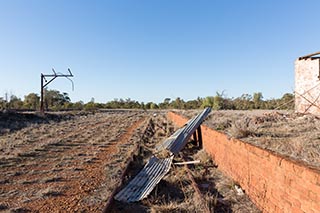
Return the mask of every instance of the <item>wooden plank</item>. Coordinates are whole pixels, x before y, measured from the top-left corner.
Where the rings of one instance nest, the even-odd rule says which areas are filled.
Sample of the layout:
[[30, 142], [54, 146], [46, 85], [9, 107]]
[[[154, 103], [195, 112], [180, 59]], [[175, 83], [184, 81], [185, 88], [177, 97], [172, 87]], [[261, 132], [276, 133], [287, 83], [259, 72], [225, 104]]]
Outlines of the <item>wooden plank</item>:
[[174, 165], [183, 165], [196, 164], [200, 163], [200, 160], [194, 160], [194, 161], [180, 162], [174, 163]]

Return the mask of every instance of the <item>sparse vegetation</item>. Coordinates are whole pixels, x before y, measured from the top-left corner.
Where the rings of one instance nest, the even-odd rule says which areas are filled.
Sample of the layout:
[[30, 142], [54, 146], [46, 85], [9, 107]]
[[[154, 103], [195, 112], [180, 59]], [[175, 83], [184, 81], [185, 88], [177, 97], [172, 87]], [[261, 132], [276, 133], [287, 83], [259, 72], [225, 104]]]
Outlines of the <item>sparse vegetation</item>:
[[[23, 120], [25, 126], [19, 129], [12, 126], [4, 126], [9, 130], [0, 134], [0, 172], [4, 178], [0, 178], [1, 183], [0, 200], [6, 202], [2, 205], [11, 211], [17, 211], [21, 209], [27, 209], [31, 211], [49, 212], [62, 211], [76, 211], [75, 205], [82, 211], [95, 212], [101, 212], [108, 198], [119, 182], [121, 174], [127, 163], [127, 159], [130, 155], [143, 130], [144, 121], [149, 115], [143, 111], [114, 111], [99, 113], [84, 113], [59, 115], [62, 119], [50, 119], [51, 113], [47, 118], [43, 118], [46, 122], [34, 122], [34, 116], [21, 117], [15, 113], [6, 114], [4, 118], [9, 118], [13, 122]], [[6, 123], [0, 118], [0, 122]]]
[[45, 188], [47, 189], [41, 190], [39, 191], [38, 194], [41, 198], [43, 198], [51, 196], [59, 196], [63, 195], [63, 192], [60, 190], [49, 188]]

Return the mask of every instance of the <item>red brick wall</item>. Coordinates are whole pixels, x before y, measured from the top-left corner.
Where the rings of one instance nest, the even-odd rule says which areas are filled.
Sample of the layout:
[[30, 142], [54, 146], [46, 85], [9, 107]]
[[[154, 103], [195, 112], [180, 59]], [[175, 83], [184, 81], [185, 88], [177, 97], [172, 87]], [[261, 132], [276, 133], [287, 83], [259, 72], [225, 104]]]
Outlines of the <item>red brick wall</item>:
[[[300, 163], [260, 148], [241, 141], [237, 139], [228, 138], [226, 135], [211, 129], [202, 124], [203, 144], [204, 148], [212, 157], [220, 170], [229, 176], [235, 181], [239, 183], [254, 203], [265, 212], [320, 212], [320, 170], [309, 168]], [[167, 117], [171, 120], [178, 126], [184, 125], [188, 120], [174, 113], [169, 112]]]

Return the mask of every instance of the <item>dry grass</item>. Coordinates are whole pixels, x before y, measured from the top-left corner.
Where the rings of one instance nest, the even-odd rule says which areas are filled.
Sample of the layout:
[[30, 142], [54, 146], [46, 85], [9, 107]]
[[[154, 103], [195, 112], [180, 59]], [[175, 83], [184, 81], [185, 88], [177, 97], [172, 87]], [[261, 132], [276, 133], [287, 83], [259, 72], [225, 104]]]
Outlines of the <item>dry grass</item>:
[[42, 179], [42, 182], [45, 183], [58, 182], [63, 181], [63, 177], [56, 176], [54, 177], [50, 177]]
[[3, 203], [0, 203], [0, 211], [1, 211], [5, 210], [9, 208], [7, 204]]
[[56, 197], [54, 196], [59, 196], [63, 195], [63, 191], [59, 189], [53, 188], [47, 188], [42, 190], [41, 190], [37, 193], [39, 197], [43, 198], [51, 196]]
[[202, 166], [211, 165], [213, 165], [213, 162], [211, 156], [203, 149], [199, 150], [196, 154], [194, 154], [193, 158], [197, 160], [200, 160]]
[[[119, 112], [118, 111], [101, 113], [76, 115], [71, 118], [37, 124], [32, 121], [20, 130], [16, 128], [8, 133], [0, 135], [0, 173], [4, 175], [0, 183], [0, 200], [4, 202], [8, 209], [13, 211], [25, 208], [33, 211], [48, 212], [64, 210], [73, 211], [101, 212], [105, 202], [117, 185], [123, 169], [126, 165], [126, 161], [139, 138], [144, 127], [139, 127], [129, 130], [132, 125], [141, 122], [149, 113], [134, 111]], [[73, 206], [77, 206], [78, 210]]]
[[231, 136], [239, 139], [241, 138], [245, 138], [251, 136], [255, 136], [255, 132], [256, 132], [258, 127], [256, 125], [252, 125], [251, 123], [251, 119], [248, 117], [241, 118], [243, 119], [233, 121], [233, 122], [230, 128], [228, 128], [228, 132]]
[[31, 210], [23, 207], [18, 207], [10, 209], [10, 211], [8, 212], [13, 213], [22, 213], [33, 212]]
[[[192, 201], [192, 199], [188, 199], [188, 201], [183, 203], [181, 203], [174, 201], [168, 203], [164, 203], [156, 205], [151, 206], [150, 211], [152, 213], [161, 213], [182, 212], [201, 212], [200, 209], [201, 208], [194, 208], [194, 204]], [[191, 200], [191, 203], [187, 203], [190, 202]]]

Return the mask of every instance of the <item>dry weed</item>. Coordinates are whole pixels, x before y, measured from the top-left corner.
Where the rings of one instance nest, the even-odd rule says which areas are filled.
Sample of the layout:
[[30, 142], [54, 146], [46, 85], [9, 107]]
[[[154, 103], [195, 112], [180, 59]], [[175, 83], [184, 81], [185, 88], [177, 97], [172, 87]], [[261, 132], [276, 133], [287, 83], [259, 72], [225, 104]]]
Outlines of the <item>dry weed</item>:
[[162, 203], [158, 205], [152, 205], [150, 209], [151, 213], [163, 213], [180, 212], [194, 212], [189, 206], [183, 203], [183, 204], [174, 201], [172, 202], [166, 203]]
[[18, 207], [10, 209], [10, 213], [22, 213], [33, 212], [31, 210], [23, 207]]
[[63, 178], [61, 177], [55, 176], [57, 177], [51, 177], [45, 178], [41, 181], [44, 183], [59, 182], [63, 181]]
[[203, 149], [199, 150], [194, 156], [195, 161], [196, 160], [201, 160], [199, 161], [203, 164], [201, 165], [212, 164], [212, 159], [210, 155]]
[[252, 119], [248, 117], [247, 117], [242, 118], [242, 119], [234, 121], [229, 130], [230, 131], [228, 131], [231, 136], [237, 138], [245, 138], [249, 136], [254, 136], [256, 131], [257, 131], [257, 127], [256, 125], [252, 125]]
[[168, 158], [172, 156], [172, 153], [166, 149], [164, 149], [159, 152], [155, 153], [155, 155], [156, 157], [161, 159]]
[[10, 207], [8, 205], [4, 203], [0, 203], [0, 211], [2, 211], [7, 209]]
[[59, 196], [63, 195], [63, 191], [60, 189], [54, 188], [48, 187], [50, 188], [43, 189], [38, 192], [37, 195], [42, 198], [47, 197], [54, 196], [52, 197]]

